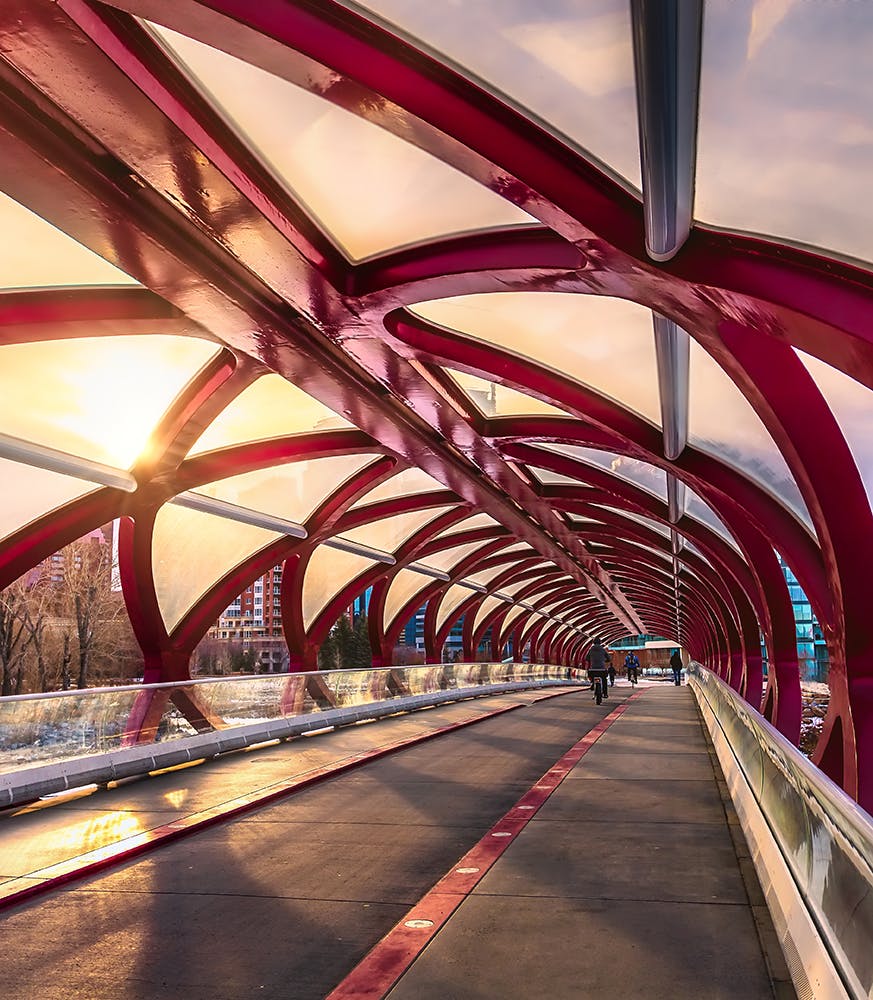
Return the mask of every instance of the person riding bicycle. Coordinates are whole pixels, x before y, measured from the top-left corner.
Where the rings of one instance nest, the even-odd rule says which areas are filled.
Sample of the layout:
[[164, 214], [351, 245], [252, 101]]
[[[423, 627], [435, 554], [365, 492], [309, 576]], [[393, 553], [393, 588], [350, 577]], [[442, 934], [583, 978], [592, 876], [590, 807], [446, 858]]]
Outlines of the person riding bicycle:
[[612, 663], [607, 651], [603, 646], [600, 639], [596, 638], [587, 654], [586, 659], [588, 666], [588, 675], [593, 689], [596, 678], [600, 678], [603, 697], [608, 697], [608, 666]]
[[625, 658], [624, 664], [626, 671], [627, 677], [631, 684], [634, 685], [638, 682], [638, 671], [640, 667], [640, 661], [634, 651], [629, 651]]

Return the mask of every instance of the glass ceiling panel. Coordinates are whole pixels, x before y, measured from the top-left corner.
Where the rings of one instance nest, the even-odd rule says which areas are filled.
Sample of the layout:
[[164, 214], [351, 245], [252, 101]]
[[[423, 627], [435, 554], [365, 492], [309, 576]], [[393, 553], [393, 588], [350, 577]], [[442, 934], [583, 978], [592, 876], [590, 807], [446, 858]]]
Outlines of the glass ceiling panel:
[[160, 509], [156, 517], [152, 542], [152, 555], [154, 580], [159, 607], [168, 631], [172, 632], [190, 608], [223, 576], [246, 559], [282, 536], [277, 533], [167, 503]]
[[690, 487], [686, 487], [685, 509], [688, 515], [711, 529], [735, 549], [739, 551], [736, 541], [724, 523], [710, 506], [694, 491]]
[[455, 534], [485, 527], [493, 527], [500, 523], [489, 515], [484, 513], [473, 514], [437, 535], [435, 539], [443, 539]]
[[273, 516], [301, 523], [305, 522], [322, 502], [341, 485], [361, 470], [377, 456], [364, 454], [341, 456], [287, 464], [242, 474], [198, 487], [196, 493], [231, 503]]
[[526, 555], [533, 555], [538, 554], [527, 542], [518, 542], [505, 548], [500, 550], [502, 555], [503, 554], [514, 552], [522, 553]]
[[409, 307], [425, 319], [540, 364], [588, 386], [660, 426], [660, 404], [652, 318], [650, 310], [635, 303], [605, 296], [546, 292], [498, 292], [434, 300]]
[[322, 545], [316, 549], [307, 566], [302, 591], [302, 607], [304, 626], [308, 630], [319, 614], [336, 595], [350, 582], [371, 566], [375, 565], [375, 560]]
[[398, 572], [389, 585], [385, 601], [383, 617], [383, 629], [387, 630], [390, 625], [402, 608], [414, 595], [419, 593], [435, 581], [433, 579], [412, 571], [404, 569]]
[[443, 485], [421, 469], [411, 468], [402, 471], [375, 487], [353, 505], [351, 509], [379, 501], [393, 499], [403, 496], [411, 496], [446, 489]]
[[621, 0], [550, 0], [534, 4], [516, 0], [468, 0], [464, 3], [429, 4], [414, 0], [367, 0], [362, 5], [455, 62], [469, 75], [539, 117], [543, 123], [598, 159], [635, 186], [640, 187], [639, 152], [629, 5]]
[[4, 538], [40, 517], [71, 501], [95, 490], [95, 485], [80, 480], [0, 458], [0, 481], [3, 485], [3, 501], [0, 505], [0, 539]]
[[[0, 230], [4, 234], [0, 244], [0, 288], [32, 288], [56, 286], [103, 285], [138, 285], [134, 279], [5, 194], [0, 191]], [[111, 252], [111, 243], [107, 240], [107, 252]]]
[[869, 70], [873, 45], [873, 5], [867, 3], [832, 4], [783, 0], [708, 0], [704, 25], [695, 209], [698, 219], [718, 226], [761, 233], [833, 250], [837, 253], [873, 262], [873, 202], [869, 195], [869, 178], [873, 172], [873, 76]]
[[527, 610], [518, 604], [517, 606], [512, 607], [505, 617], [501, 627], [501, 632], [506, 635], [506, 631], [519, 616]]
[[785, 461], [760, 418], [732, 380], [701, 346], [691, 339], [689, 425], [689, 443], [742, 471], [778, 498], [811, 527], [810, 519], [802, 498]]
[[532, 222], [531, 217], [485, 187], [413, 145], [314, 94], [221, 51], [156, 25], [151, 25], [165, 46], [188, 68], [226, 118], [354, 261], [410, 243], [475, 229]]
[[488, 417], [544, 415], [569, 416], [568, 412], [518, 390], [472, 375], [451, 369], [444, 369], [447, 373], [458, 385], [482, 415]]
[[436, 517], [452, 508], [448, 506], [420, 511], [415, 511], [386, 518], [342, 533], [341, 537], [388, 552], [394, 552], [415, 533]]
[[669, 528], [663, 524], [647, 517], [628, 510], [612, 507], [608, 505], [600, 505], [604, 509], [618, 514], [651, 529], [651, 530], [664, 537], [669, 538], [671, 533]]
[[474, 621], [474, 630], [479, 627], [482, 622], [487, 616], [491, 612], [498, 607], [508, 607], [507, 603], [494, 596], [488, 596], [481, 604], [477, 610]]
[[501, 565], [477, 572], [464, 578], [471, 582], [476, 583], [482, 586], [486, 586], [499, 575], [513, 568], [512, 565], [502, 564]]
[[492, 540], [466, 543], [423, 557], [420, 561], [423, 565], [446, 572], [450, 573], [455, 566], [472, 553], [490, 545]]
[[526, 466], [537, 481], [545, 486], [558, 485], [568, 485], [578, 487], [581, 491], [589, 488], [580, 481], [558, 473], [532, 466]]
[[236, 397], [205, 430], [190, 451], [194, 454], [243, 443], [317, 431], [333, 430], [352, 426], [349, 422], [278, 374], [269, 374], [259, 378]]
[[834, 415], [850, 449], [869, 497], [873, 498], [873, 419], [873, 392], [864, 385], [822, 361], [797, 350], [798, 355], [812, 376]]
[[436, 631], [438, 632], [462, 602], [475, 595], [475, 591], [456, 585], [452, 585], [445, 593], [437, 614], [436, 623]]
[[543, 443], [543, 448], [607, 471], [661, 499], [666, 502], [666, 475], [664, 471], [645, 462], [629, 457], [602, 450], [571, 445]]
[[499, 592], [510, 597], [514, 596], [523, 588], [532, 584], [534, 578], [530, 578], [512, 583], [508, 583], [499, 587]]
[[122, 336], [14, 344], [0, 347], [0, 427], [4, 433], [117, 468], [129, 468], [142, 453], [158, 421], [180, 391], [216, 351], [215, 345], [204, 340], [171, 336]]

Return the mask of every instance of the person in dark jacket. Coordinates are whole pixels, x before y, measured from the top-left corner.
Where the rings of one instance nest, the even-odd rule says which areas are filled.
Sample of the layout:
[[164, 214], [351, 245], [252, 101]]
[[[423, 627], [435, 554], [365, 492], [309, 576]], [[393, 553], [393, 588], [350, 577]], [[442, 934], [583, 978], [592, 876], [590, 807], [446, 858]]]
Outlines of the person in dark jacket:
[[624, 663], [628, 679], [632, 685], [636, 685], [638, 678], [638, 671], [640, 666], [640, 662], [635, 652], [631, 651], [626, 655]]
[[670, 664], [673, 674], [674, 684], [679, 687], [681, 683], [681, 673], [683, 665], [679, 650], [680, 649], [675, 649], [670, 658]]
[[586, 659], [588, 666], [588, 676], [593, 685], [595, 677], [600, 676], [603, 697], [608, 698], [608, 666], [611, 666], [611, 660], [607, 651], [603, 646], [600, 639], [596, 638], [587, 654]]

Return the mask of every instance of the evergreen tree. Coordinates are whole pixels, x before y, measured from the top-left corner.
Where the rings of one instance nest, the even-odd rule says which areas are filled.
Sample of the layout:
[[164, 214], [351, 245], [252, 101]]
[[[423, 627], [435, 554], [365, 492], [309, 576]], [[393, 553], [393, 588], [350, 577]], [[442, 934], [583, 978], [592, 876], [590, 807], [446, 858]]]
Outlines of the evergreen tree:
[[354, 644], [353, 667], [365, 669], [372, 667], [372, 652], [369, 637], [367, 615], [360, 615], [357, 620], [354, 629]]
[[329, 670], [337, 668], [337, 645], [335, 636], [336, 626], [334, 626], [328, 633], [321, 645], [318, 652], [318, 667], [322, 670]]
[[355, 650], [355, 635], [347, 615], [343, 614], [339, 619], [333, 629], [337, 651], [337, 664], [340, 669], [349, 669], [354, 666]]

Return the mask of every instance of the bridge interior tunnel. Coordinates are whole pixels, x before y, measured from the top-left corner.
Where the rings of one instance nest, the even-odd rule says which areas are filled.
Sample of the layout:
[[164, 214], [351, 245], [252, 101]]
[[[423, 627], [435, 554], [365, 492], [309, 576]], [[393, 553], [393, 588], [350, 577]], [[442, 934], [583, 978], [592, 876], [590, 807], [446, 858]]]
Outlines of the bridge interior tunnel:
[[[227, 604], [267, 568], [282, 565], [282, 625], [295, 670], [315, 669], [319, 646], [345, 606], [370, 589], [369, 635], [375, 664], [389, 666], [401, 629], [424, 605], [427, 658], [438, 659], [448, 632], [464, 616], [464, 652], [471, 658], [488, 630], [495, 659], [512, 650], [571, 666], [582, 663], [594, 636], [665, 635], [722, 677], [796, 743], [800, 725], [800, 677], [794, 616], [783, 560], [808, 598], [827, 642], [831, 699], [816, 759], [861, 804], [873, 804], [873, 673], [868, 606], [873, 549], [871, 415], [871, 204], [857, 186], [872, 165], [839, 129], [795, 130], [773, 171], [769, 121], [823, 113], [816, 80], [828, 77], [827, 113], [870, 119], [869, 85], [839, 47], [873, 38], [873, 13], [859, 5], [838, 37], [822, 33], [814, 5], [795, 8], [765, 32], [743, 5], [682, 3], [666, 29], [643, 0], [531, 21], [497, 3], [448, 10], [393, 0], [359, 6], [299, 1], [241, 12], [234, 3], [20, 0], [0, 9], [0, 460], [5, 487], [0, 509], [0, 587], [7, 586], [74, 539], [117, 518], [120, 583], [149, 681], [185, 679], [192, 651]], [[816, 46], [793, 95], [766, 89], [767, 68]], [[795, 161], [817, 163], [815, 186]]]

